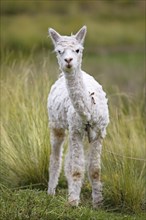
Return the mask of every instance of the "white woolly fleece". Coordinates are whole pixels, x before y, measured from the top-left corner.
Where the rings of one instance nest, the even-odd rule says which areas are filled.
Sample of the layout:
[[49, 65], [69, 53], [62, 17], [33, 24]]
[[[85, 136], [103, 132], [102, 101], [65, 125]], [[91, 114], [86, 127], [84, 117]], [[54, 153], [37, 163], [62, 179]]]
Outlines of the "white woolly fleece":
[[76, 35], [68, 36], [62, 36], [52, 29], [49, 29], [49, 33], [55, 47], [59, 66], [62, 72], [59, 79], [54, 84], [51, 88], [48, 98], [48, 109], [50, 130], [51, 150], [49, 173], [48, 194], [54, 195], [61, 169], [62, 155], [62, 149], [65, 136], [65, 130], [69, 130], [69, 144], [68, 151], [65, 162], [65, 173], [68, 182], [69, 198], [69, 203], [73, 206], [77, 206], [79, 202], [82, 183], [84, 178], [85, 164], [83, 142], [83, 137], [87, 134], [90, 144], [90, 151], [88, 161], [88, 174], [90, 182], [92, 186], [92, 190], [93, 206], [98, 208], [98, 204], [102, 201], [102, 185], [100, 181], [100, 162], [102, 145], [102, 140], [105, 136], [106, 132], [106, 128], [109, 122], [109, 115], [106, 95], [101, 86], [93, 77], [81, 70], [83, 44], [86, 33], [86, 26], [83, 26]]
[[[63, 129], [69, 129], [69, 126], [76, 126], [79, 132], [85, 132], [85, 126], [88, 121], [95, 133], [100, 133], [103, 138], [106, 133], [106, 127], [109, 122], [109, 118], [106, 95], [101, 86], [94, 78], [85, 72], [81, 71], [78, 77], [70, 75], [65, 76], [63, 72], [60, 77], [51, 88], [48, 99], [48, 105], [49, 119], [50, 127], [54, 128]], [[87, 113], [87, 118], [82, 117]], [[86, 106], [84, 101], [84, 97], [86, 100]], [[83, 94], [81, 94], [81, 90], [83, 90]], [[81, 83], [80, 81], [81, 78]]]

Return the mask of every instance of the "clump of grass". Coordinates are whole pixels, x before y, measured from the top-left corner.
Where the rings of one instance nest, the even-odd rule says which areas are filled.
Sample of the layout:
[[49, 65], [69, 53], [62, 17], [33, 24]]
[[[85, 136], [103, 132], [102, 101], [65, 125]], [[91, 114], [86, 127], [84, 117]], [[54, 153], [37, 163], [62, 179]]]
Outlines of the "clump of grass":
[[[143, 100], [131, 100], [130, 97], [121, 94], [116, 97], [110, 97], [110, 103], [114, 106], [110, 106], [111, 120], [109, 127], [107, 138], [105, 140], [103, 152], [103, 180], [105, 184], [105, 199], [107, 203], [111, 205], [118, 208], [123, 209], [127, 211], [137, 212], [141, 210], [144, 203], [145, 197], [145, 183], [146, 169], [145, 171], [146, 164], [145, 133], [142, 111], [144, 104]], [[116, 106], [114, 103], [112, 99], [116, 99]]]
[[[47, 96], [50, 88], [52, 72], [56, 71], [56, 66], [48, 61], [44, 58], [36, 62], [31, 57], [26, 60], [20, 59], [19, 62], [7, 59], [3, 61], [1, 68], [1, 157], [1, 183], [8, 187], [20, 187], [28, 185], [33, 185], [37, 184], [46, 186], [48, 178], [48, 165], [50, 150], [47, 110], [46, 106], [47, 102]], [[113, 208], [117, 210], [123, 209], [124, 211], [137, 212], [141, 211], [144, 204], [145, 180], [145, 160], [144, 129], [144, 124], [142, 112], [143, 107], [143, 103], [138, 100], [132, 100], [131, 98], [120, 95], [115, 96], [110, 96], [110, 112], [111, 122], [108, 131], [108, 135], [104, 142], [102, 161], [102, 179], [104, 183], [104, 193], [105, 205], [109, 208]], [[91, 187], [85, 183], [83, 193], [87, 194], [87, 201], [91, 192]], [[62, 176], [61, 184], [65, 180]]]
[[2, 66], [1, 71], [2, 71], [1, 90], [1, 133], [2, 137], [1, 144], [1, 162], [2, 182], [9, 186], [15, 186], [26, 185], [32, 183], [46, 183], [48, 160], [50, 148], [49, 145], [49, 136], [47, 112], [47, 94], [50, 88], [47, 70], [45, 66], [45, 63], [41, 65], [41, 73], [33, 62], [20, 60], [20, 64], [13, 62], [7, 66]]

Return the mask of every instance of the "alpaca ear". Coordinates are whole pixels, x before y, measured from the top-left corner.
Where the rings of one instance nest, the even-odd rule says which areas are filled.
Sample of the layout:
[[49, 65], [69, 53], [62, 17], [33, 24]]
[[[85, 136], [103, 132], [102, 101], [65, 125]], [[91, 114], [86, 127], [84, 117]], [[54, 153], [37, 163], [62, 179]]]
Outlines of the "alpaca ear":
[[85, 35], [86, 37], [87, 27], [85, 26], [83, 26], [77, 33], [75, 36], [79, 43], [83, 44], [84, 43]]
[[59, 40], [60, 40], [61, 36], [61, 35], [54, 30], [55, 29], [49, 28], [48, 31], [49, 35], [51, 38], [54, 45], [56, 45]]

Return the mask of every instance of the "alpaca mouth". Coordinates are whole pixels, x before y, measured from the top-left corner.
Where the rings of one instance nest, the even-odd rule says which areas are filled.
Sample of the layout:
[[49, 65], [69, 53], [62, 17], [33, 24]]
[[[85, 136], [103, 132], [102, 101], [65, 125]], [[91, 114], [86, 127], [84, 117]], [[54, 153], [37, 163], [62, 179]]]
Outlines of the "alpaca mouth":
[[71, 64], [67, 64], [66, 66], [69, 70], [72, 66]]

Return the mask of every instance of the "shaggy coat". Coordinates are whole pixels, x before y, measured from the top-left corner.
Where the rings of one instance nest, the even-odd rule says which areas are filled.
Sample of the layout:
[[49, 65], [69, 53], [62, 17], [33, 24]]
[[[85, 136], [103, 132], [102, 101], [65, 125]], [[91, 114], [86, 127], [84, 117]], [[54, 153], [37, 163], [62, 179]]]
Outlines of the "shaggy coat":
[[69, 202], [72, 206], [76, 206], [79, 204], [81, 187], [83, 182], [85, 167], [83, 139], [87, 134], [90, 145], [90, 150], [88, 162], [88, 174], [90, 182], [92, 186], [93, 207], [97, 207], [102, 200], [102, 185], [100, 179], [100, 161], [102, 144], [102, 140], [105, 136], [106, 132], [106, 128], [109, 122], [109, 115], [106, 95], [101, 86], [92, 76], [81, 70], [83, 44], [86, 33], [86, 26], [83, 26], [76, 35], [66, 36], [62, 36], [50, 27], [49, 34], [53, 42], [59, 65], [62, 72], [59, 78], [51, 88], [48, 99], [48, 108], [51, 143], [51, 151], [49, 171], [49, 175], [48, 194], [54, 195], [61, 169], [62, 153], [63, 144], [66, 130], [69, 130], [69, 144], [68, 151], [65, 162], [65, 174], [68, 180], [69, 196]]

